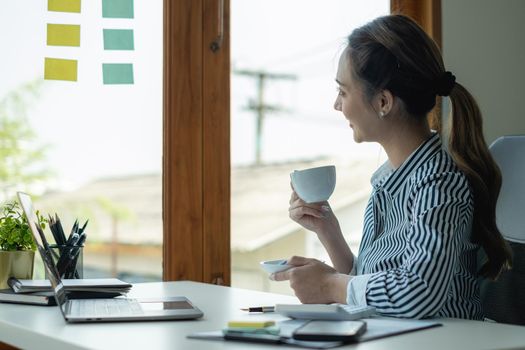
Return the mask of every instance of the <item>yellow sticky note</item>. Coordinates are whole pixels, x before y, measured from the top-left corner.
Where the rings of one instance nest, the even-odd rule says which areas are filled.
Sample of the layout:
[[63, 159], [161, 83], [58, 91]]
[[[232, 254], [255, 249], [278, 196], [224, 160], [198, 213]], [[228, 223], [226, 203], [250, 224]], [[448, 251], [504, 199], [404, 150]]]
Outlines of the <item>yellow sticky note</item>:
[[73, 81], [77, 81], [77, 73], [78, 61], [76, 60], [49, 58], [46, 57], [45, 59], [44, 80], [58, 80]]
[[235, 320], [233, 321], [229, 321], [228, 323], [228, 327], [231, 328], [263, 328], [275, 325], [275, 321], [271, 320]]
[[48, 0], [48, 11], [65, 12], [81, 13], [81, 0]]
[[54, 46], [80, 46], [80, 25], [54, 24], [47, 24], [47, 45]]

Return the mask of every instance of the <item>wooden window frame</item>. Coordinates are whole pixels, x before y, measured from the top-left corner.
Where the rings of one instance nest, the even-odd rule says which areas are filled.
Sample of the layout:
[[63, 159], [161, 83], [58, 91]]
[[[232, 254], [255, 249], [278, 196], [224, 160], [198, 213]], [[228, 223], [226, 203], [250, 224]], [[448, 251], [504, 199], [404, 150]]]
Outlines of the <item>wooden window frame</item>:
[[[189, 280], [231, 285], [230, 246], [230, 30], [230, 0], [164, 0], [164, 37], [163, 150], [163, 280]], [[441, 0], [391, 0], [391, 12], [404, 14], [413, 17], [434, 39], [441, 47]], [[216, 51], [211, 50], [210, 45], [222, 30], [223, 35], [221, 48]]]
[[[391, 13], [396, 14], [402, 14], [410, 17], [414, 19], [436, 43], [439, 48], [442, 49], [442, 19], [441, 15], [442, 9], [441, 0], [391, 0]], [[436, 101], [436, 105], [427, 118], [431, 127], [439, 131], [443, 128], [442, 123], [443, 117], [442, 102], [442, 98], [438, 96]]]
[[391, 4], [390, 9], [392, 14], [403, 14], [412, 18], [431, 36], [440, 48], [442, 47], [442, 37], [441, 0], [391, 0]]
[[[180, 1], [164, 0], [164, 39], [163, 150], [163, 280], [189, 280], [230, 285], [230, 81], [229, 0], [184, 0]], [[222, 32], [222, 44], [219, 50], [213, 51], [209, 46]]]

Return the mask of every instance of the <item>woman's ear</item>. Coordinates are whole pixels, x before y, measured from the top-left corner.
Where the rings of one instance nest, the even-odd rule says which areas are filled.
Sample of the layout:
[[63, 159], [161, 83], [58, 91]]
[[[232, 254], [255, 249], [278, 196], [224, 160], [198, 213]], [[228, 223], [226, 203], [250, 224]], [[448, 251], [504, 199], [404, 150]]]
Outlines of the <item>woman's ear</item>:
[[393, 107], [394, 101], [394, 96], [390, 91], [390, 90], [385, 89], [380, 91], [379, 91], [376, 96], [376, 110], [378, 114], [379, 117], [382, 118], [386, 117], [391, 111]]

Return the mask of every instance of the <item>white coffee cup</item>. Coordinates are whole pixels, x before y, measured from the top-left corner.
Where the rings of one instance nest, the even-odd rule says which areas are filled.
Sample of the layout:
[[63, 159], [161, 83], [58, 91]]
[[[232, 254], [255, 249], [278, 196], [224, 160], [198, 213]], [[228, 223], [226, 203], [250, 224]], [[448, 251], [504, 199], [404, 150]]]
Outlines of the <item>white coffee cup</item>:
[[331, 165], [301, 170], [296, 170], [290, 174], [292, 185], [295, 191], [300, 198], [307, 203], [314, 203], [328, 200], [335, 188], [336, 180], [336, 173], [335, 166]]

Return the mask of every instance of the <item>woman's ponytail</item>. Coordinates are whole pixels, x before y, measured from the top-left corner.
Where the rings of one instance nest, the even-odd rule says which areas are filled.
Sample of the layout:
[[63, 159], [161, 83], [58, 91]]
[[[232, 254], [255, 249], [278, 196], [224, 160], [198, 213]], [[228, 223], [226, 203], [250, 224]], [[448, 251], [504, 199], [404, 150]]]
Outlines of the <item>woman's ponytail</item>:
[[510, 268], [512, 264], [511, 251], [496, 225], [496, 204], [501, 186], [501, 174], [499, 168], [490, 154], [482, 132], [482, 121], [481, 112], [473, 96], [460, 84], [456, 83], [450, 93], [451, 105], [451, 117], [448, 150], [457, 165], [467, 177], [474, 193], [474, 224], [472, 229], [474, 242], [482, 246], [488, 259], [478, 271], [481, 275], [495, 280], [504, 269]]

